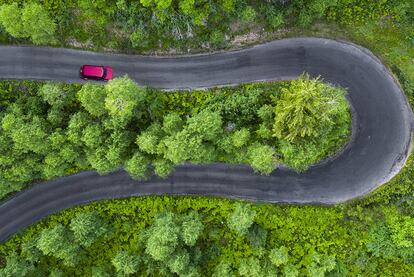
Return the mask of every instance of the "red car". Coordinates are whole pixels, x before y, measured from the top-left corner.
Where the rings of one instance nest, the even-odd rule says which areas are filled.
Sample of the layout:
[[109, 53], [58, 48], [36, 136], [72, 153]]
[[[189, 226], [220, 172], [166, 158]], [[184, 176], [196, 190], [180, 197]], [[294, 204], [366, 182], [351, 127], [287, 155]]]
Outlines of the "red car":
[[112, 68], [106, 66], [86, 65], [82, 65], [80, 68], [80, 78], [87, 80], [87, 79], [96, 80], [106, 80], [104, 81], [111, 80], [113, 77]]

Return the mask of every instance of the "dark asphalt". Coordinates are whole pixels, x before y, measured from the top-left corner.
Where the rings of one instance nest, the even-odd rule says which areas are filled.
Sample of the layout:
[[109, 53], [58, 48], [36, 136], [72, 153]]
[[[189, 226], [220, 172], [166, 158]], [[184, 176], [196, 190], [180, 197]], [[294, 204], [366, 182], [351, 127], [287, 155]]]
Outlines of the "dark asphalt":
[[0, 241], [4, 241], [10, 235], [44, 217], [62, 209], [100, 199], [155, 194], [196, 195], [212, 195], [272, 202], [305, 203], [320, 203], [329, 204], [341, 202], [364, 195], [390, 179], [402, 168], [409, 153], [411, 139], [412, 117], [410, 108], [401, 89], [387, 70], [369, 51], [352, 44], [317, 38], [296, 38], [276, 41], [238, 51], [205, 55], [178, 57], [151, 57], [96, 53], [64, 49], [4, 46], [0, 47], [0, 79], [48, 79], [78, 82], [78, 69], [81, 64], [102, 64], [112, 66], [116, 75], [127, 74], [141, 84], [165, 89], [210, 87], [214, 86], [264, 80], [292, 79], [306, 71], [312, 76], [321, 75], [326, 81], [348, 88], [350, 101], [354, 109], [354, 136], [345, 150], [335, 158], [313, 167], [301, 175], [286, 169], [277, 169], [268, 177], [255, 174], [247, 166], [231, 166], [222, 164], [202, 165], [185, 165], [178, 167], [167, 180], [154, 179], [144, 182], [133, 181], [123, 170], [106, 176], [100, 176], [94, 172], [84, 172], [34, 186], [0, 205]]

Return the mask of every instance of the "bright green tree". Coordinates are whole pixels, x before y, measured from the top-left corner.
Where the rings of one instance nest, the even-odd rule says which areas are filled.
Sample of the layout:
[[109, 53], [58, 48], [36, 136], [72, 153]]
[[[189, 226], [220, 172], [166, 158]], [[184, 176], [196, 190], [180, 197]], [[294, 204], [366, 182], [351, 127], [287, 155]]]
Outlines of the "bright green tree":
[[8, 33], [12, 36], [16, 38], [22, 38], [27, 37], [27, 30], [25, 30], [24, 25], [21, 19], [21, 10], [17, 2], [15, 2], [8, 4], [4, 4], [0, 6], [0, 22], [1, 24]]
[[31, 39], [35, 44], [39, 44], [48, 43], [52, 41], [55, 33], [56, 27], [56, 23], [51, 19], [44, 6], [38, 3], [32, 2], [24, 5], [21, 18], [22, 21], [27, 34], [29, 34]]
[[248, 150], [248, 162], [254, 170], [263, 174], [269, 174], [275, 169], [276, 161], [275, 155], [276, 155], [274, 148], [263, 144], [256, 143], [249, 146], [247, 152]]
[[34, 2], [26, 3], [22, 9], [17, 5], [19, 4], [15, 2], [10, 4], [4, 4], [0, 6], [0, 23], [11, 36], [18, 38], [26, 38], [30, 37], [35, 44], [40, 44], [52, 42], [54, 38], [54, 34], [56, 29], [56, 25], [45, 9], [43, 5]]
[[237, 234], [242, 235], [246, 235], [248, 230], [253, 223], [256, 215], [255, 211], [251, 209], [250, 205], [249, 205], [245, 203], [237, 203], [235, 208], [233, 212], [229, 215], [227, 219], [227, 223], [230, 229], [236, 232]]
[[308, 139], [317, 138], [325, 135], [330, 132], [335, 125], [336, 118], [342, 114], [348, 114], [348, 105], [345, 99], [345, 91], [325, 84], [318, 79], [311, 80], [308, 75], [302, 75], [298, 80], [294, 82], [287, 88], [282, 88], [282, 93], [276, 104], [275, 111], [274, 134], [277, 138], [292, 142], [297, 142], [307, 138]]
[[138, 179], [144, 179], [146, 178], [148, 174], [149, 164], [150, 162], [148, 158], [142, 153], [138, 151], [136, 151], [132, 157], [126, 162], [125, 167], [126, 170], [133, 178]]
[[103, 116], [106, 112], [105, 106], [105, 102], [106, 92], [103, 86], [90, 83], [87, 83], [82, 86], [82, 88], [78, 91], [77, 96], [82, 105], [91, 115], [96, 116]]
[[168, 212], [158, 216], [153, 224], [147, 231], [148, 238], [147, 239], [145, 252], [151, 256], [154, 260], [159, 261], [164, 261], [168, 259], [172, 255], [179, 243], [180, 236], [181, 232], [180, 226], [178, 224], [178, 220], [176, 215], [170, 212]]
[[61, 84], [49, 82], [45, 84], [41, 87], [39, 91], [39, 95], [43, 98], [44, 101], [53, 106], [60, 106], [64, 105], [67, 99], [67, 92], [64, 91]]
[[181, 130], [183, 125], [183, 121], [180, 116], [176, 113], [170, 113], [165, 116], [164, 115], [162, 129], [166, 134], [171, 135], [176, 133]]
[[174, 165], [171, 161], [164, 159], [158, 159], [153, 161], [154, 171], [156, 175], [162, 177], [162, 178], [166, 178], [173, 170], [174, 169]]
[[160, 140], [163, 134], [162, 135], [161, 125], [157, 123], [154, 123], [137, 137], [136, 142], [140, 149], [142, 151], [149, 154], [156, 154], [157, 152], [157, 147]]
[[130, 79], [125, 75], [124, 77], [116, 78], [108, 82], [108, 83], [105, 87], [106, 94], [105, 103], [105, 107], [110, 115], [114, 118], [114, 120], [122, 125], [129, 121], [132, 117], [137, 116], [139, 112], [137, 109], [142, 103], [143, 105], [146, 95], [146, 90], [138, 86], [134, 81]]
[[272, 263], [276, 266], [279, 267], [279, 266], [287, 264], [289, 257], [288, 253], [288, 249], [284, 246], [280, 246], [282, 247], [272, 249], [269, 254], [269, 258]]

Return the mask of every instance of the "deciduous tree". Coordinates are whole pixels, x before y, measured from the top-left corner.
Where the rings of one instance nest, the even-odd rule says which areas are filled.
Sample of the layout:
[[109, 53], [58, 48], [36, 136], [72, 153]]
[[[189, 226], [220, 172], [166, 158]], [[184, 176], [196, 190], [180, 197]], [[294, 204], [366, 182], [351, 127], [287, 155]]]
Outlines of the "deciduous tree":
[[248, 230], [253, 223], [256, 215], [255, 211], [251, 209], [250, 205], [243, 203], [237, 203], [235, 208], [233, 212], [230, 214], [227, 220], [227, 223], [230, 229], [240, 235], [246, 235]]

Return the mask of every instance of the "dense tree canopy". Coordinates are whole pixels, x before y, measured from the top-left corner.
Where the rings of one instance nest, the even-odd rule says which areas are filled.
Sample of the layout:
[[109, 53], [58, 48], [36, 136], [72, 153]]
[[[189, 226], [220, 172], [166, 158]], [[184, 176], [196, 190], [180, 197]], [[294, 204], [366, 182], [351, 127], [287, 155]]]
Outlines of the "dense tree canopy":
[[[250, 84], [236, 88], [226, 88], [201, 92], [173, 92], [163, 93], [153, 89], [140, 87], [125, 76], [110, 81], [104, 86], [95, 84], [75, 85], [66, 85], [52, 82], [39, 86], [38, 94], [30, 95], [23, 93], [0, 114], [0, 146], [5, 156], [0, 159], [0, 164], [3, 173], [0, 177], [2, 181], [1, 191], [3, 195], [35, 179], [49, 179], [84, 169], [93, 168], [103, 175], [124, 167], [135, 179], [145, 179], [154, 174], [164, 178], [171, 173], [176, 165], [188, 162], [197, 163], [225, 162], [249, 164], [257, 173], [270, 174], [279, 164], [284, 163], [298, 170], [303, 170], [316, 161], [335, 151], [346, 140], [349, 133], [349, 112], [343, 91], [326, 85], [317, 80], [302, 79], [289, 83]], [[302, 119], [311, 115], [304, 114], [301, 120], [291, 122], [290, 117], [298, 114], [290, 110], [289, 101], [299, 101], [308, 106], [312, 101], [317, 102], [323, 112], [311, 120], [317, 122], [312, 134], [292, 140], [286, 137], [301, 129], [300, 124], [308, 124], [310, 119]], [[314, 99], [310, 101], [301, 100], [308, 86], [312, 86]], [[319, 128], [322, 115], [327, 118], [323, 126]], [[295, 124], [293, 130], [289, 124]]]
[[14, 37], [19, 38], [30, 38], [34, 44], [41, 44], [53, 42], [54, 35], [56, 28], [56, 24], [50, 17], [44, 6], [36, 2], [26, 3], [21, 9], [16, 1], [9, 4], [4, 4], [0, 6], [0, 23], [5, 29], [9, 33]]

